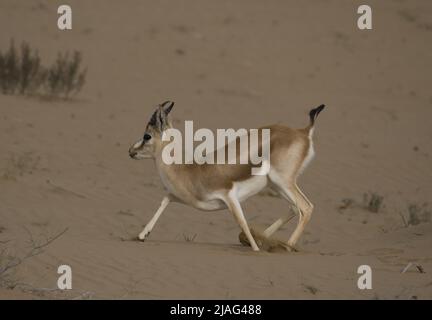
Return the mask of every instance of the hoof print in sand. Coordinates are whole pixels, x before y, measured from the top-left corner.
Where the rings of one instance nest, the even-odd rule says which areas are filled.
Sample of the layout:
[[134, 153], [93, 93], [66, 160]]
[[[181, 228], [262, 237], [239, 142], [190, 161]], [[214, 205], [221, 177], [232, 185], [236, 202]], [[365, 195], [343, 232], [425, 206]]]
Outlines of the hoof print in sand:
[[[260, 249], [269, 252], [298, 252], [295, 248], [291, 247], [282, 241], [271, 237], [267, 237], [259, 230], [253, 229], [255, 228], [250, 228], [251, 233], [257, 244]], [[244, 246], [251, 246], [246, 236], [243, 231], [239, 235], [239, 239], [240, 243]]]

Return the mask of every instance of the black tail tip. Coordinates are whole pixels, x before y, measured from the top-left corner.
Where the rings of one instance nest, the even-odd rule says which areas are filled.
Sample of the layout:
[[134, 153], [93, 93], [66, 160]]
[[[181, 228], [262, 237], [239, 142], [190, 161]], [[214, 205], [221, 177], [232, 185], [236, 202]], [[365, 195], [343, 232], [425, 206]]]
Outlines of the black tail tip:
[[313, 125], [318, 115], [325, 107], [324, 103], [323, 105], [322, 103], [321, 105], [311, 110], [309, 113], [311, 124], [312, 125]]

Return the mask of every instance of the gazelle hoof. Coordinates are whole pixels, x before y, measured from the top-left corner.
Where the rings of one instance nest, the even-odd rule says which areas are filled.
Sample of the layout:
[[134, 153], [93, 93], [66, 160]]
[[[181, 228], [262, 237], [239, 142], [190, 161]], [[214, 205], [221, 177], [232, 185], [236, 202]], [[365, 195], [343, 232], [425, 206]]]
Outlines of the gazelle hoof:
[[292, 245], [288, 244], [285, 243], [284, 246], [286, 247], [287, 251], [292, 252], [299, 252], [299, 249]]
[[145, 241], [145, 240], [149, 234], [150, 233], [140, 233], [137, 238], [137, 239], [141, 241]]

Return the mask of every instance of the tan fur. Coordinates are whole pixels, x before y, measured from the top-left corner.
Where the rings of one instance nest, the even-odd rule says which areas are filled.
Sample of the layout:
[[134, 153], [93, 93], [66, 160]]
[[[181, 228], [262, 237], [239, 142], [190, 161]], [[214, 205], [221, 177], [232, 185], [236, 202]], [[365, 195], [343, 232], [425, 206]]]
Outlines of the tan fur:
[[[170, 201], [180, 202], [202, 210], [218, 210], [227, 208], [232, 212], [243, 231], [243, 237], [252, 247], [255, 251], [259, 251], [257, 243], [265, 247], [270, 247], [262, 240], [263, 236], [268, 238], [290, 219], [288, 216], [280, 218], [260, 235], [254, 230], [256, 240], [248, 226], [239, 202], [251, 196], [269, 184], [294, 206], [299, 214], [299, 223], [285, 247], [294, 247], [311, 215], [313, 207], [310, 202], [299, 189], [296, 182], [308, 154], [311, 150], [310, 146], [311, 142], [310, 126], [304, 129], [293, 129], [280, 125], [273, 125], [260, 128], [270, 130], [270, 172], [265, 176], [255, 176], [251, 175], [252, 164], [178, 164], [166, 165], [162, 160], [162, 149], [168, 143], [161, 140], [161, 133], [154, 126], [148, 125], [145, 131], [153, 137], [148, 142], [136, 143], [128, 150], [132, 158], [144, 158], [150, 156], [154, 159], [161, 179], [167, 191], [167, 195], [162, 203], [160, 208], [151, 221], [144, 229], [139, 237], [142, 241], [150, 232], [158, 218]], [[161, 119], [163, 128], [172, 126], [167, 118], [167, 113], [163, 114], [162, 104], [155, 112], [154, 118]], [[239, 155], [239, 138], [233, 143], [237, 143], [237, 155]], [[262, 147], [260, 144], [259, 149], [259, 155]], [[257, 140], [261, 142], [261, 137]]]

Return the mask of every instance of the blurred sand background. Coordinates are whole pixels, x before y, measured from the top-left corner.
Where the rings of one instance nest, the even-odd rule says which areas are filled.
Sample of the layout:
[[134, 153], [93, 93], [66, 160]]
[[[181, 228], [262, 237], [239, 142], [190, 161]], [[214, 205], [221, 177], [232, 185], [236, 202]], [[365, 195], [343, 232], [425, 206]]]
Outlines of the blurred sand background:
[[[373, 10], [373, 31], [357, 30], [357, 7], [364, 2], [335, 0], [319, 1], [68, 1], [73, 10], [73, 31], [57, 30], [57, 8], [63, 1], [28, 1], [0, 0], [0, 48], [7, 49], [10, 39], [29, 42], [40, 54], [44, 62], [51, 63], [58, 51], [81, 50], [88, 70], [86, 86], [72, 101], [46, 101], [32, 97], [0, 95], [0, 249], [21, 258], [30, 248], [30, 238], [40, 242], [68, 228], [64, 234], [44, 248], [43, 252], [21, 263], [10, 276], [17, 286], [0, 289], [0, 298], [76, 298], [297, 299], [432, 299], [432, 226], [426, 212], [432, 210], [431, 129], [432, 110], [431, 73], [432, 1], [408, 0], [367, 1]], [[131, 161], [126, 150], [140, 137], [155, 104], [170, 99], [176, 102], [172, 115], [181, 128], [184, 120], [194, 120], [196, 127], [219, 128], [253, 128], [277, 122], [296, 127], [306, 126], [308, 110], [324, 102], [328, 107], [318, 118], [315, 139], [316, 157], [298, 182], [315, 206], [313, 217], [299, 243], [300, 253], [254, 253], [238, 243], [239, 228], [229, 212], [203, 212], [178, 204], [170, 205], [145, 243], [130, 241], [153, 215], [162, 200], [162, 187], [152, 161]], [[284, 200], [259, 194], [243, 205], [250, 224], [268, 225], [290, 209]], [[56, 292], [58, 265], [71, 265], [73, 273], [73, 291]], [[373, 290], [357, 289], [358, 265], [369, 264], [373, 271]], [[365, 209], [362, 196], [369, 191], [383, 197], [383, 205], [377, 213]], [[419, 224], [406, 226], [403, 220], [410, 221], [409, 205], [422, 218]], [[295, 223], [291, 222], [277, 236], [287, 240]], [[424, 273], [413, 267], [402, 275], [401, 271], [410, 262], [422, 266]]]

